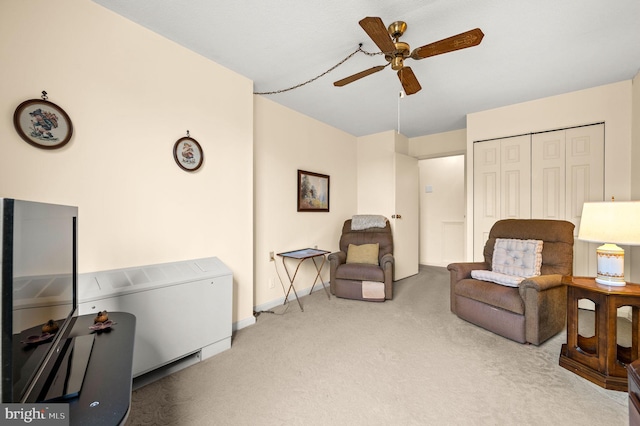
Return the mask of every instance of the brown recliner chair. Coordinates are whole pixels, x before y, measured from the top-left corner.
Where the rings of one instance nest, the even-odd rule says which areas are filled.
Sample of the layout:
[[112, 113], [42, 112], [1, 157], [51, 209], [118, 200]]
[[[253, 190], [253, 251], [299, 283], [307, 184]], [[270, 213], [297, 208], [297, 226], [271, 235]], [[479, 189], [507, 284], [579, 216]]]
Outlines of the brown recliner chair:
[[[566, 318], [566, 286], [561, 283], [562, 276], [572, 275], [573, 259], [574, 225], [568, 221], [528, 219], [509, 219], [498, 221], [493, 225], [484, 249], [484, 262], [460, 263], [451, 263], [447, 268], [450, 272], [450, 297], [451, 311], [461, 318], [500, 335], [521, 343], [531, 343], [537, 346], [564, 329]], [[478, 280], [471, 277], [471, 270], [491, 270], [495, 242], [497, 238], [543, 240], [541, 275], [525, 279], [516, 287], [510, 287], [487, 281]]]
[[[330, 262], [330, 285], [331, 293], [342, 298], [372, 301], [382, 301], [393, 298], [393, 267], [394, 263], [393, 250], [393, 240], [390, 225], [387, 220], [385, 228], [370, 228], [362, 230], [351, 230], [352, 220], [345, 220], [339, 245], [340, 251], [330, 254], [328, 258]], [[378, 264], [352, 263], [347, 263], [347, 255], [350, 244], [357, 246], [379, 243]], [[384, 297], [367, 297], [367, 291], [363, 292], [363, 282], [384, 283]]]

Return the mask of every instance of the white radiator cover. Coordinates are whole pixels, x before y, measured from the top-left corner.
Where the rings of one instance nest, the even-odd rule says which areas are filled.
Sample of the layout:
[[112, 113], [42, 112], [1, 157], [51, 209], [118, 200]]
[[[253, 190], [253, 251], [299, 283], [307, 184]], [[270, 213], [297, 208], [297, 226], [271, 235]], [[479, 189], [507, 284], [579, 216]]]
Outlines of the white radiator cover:
[[[230, 348], [232, 329], [232, 273], [217, 257], [207, 258], [80, 274], [78, 280], [79, 314], [94, 314], [102, 310], [128, 312], [136, 315], [136, 326], [133, 365], [133, 378], [193, 354], [197, 354], [200, 361]], [[117, 332], [117, 323], [112, 332]]]

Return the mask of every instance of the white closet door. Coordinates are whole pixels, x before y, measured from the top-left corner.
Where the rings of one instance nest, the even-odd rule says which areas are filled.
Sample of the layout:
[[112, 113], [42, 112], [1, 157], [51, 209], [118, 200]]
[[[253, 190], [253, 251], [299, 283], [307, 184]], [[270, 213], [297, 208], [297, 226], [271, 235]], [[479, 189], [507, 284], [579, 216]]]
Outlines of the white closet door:
[[532, 135], [532, 218], [559, 220], [565, 218], [565, 188], [566, 184], [565, 175], [565, 142], [566, 130], [536, 134]]
[[483, 248], [488, 236], [489, 231], [491, 227], [500, 217], [500, 177], [501, 163], [500, 140], [493, 140], [484, 142], [474, 143], [474, 236], [473, 245], [474, 261], [483, 261]]
[[[576, 227], [574, 236], [578, 235], [582, 206], [585, 201], [602, 201], [604, 192], [604, 125], [600, 124], [476, 143], [474, 145], [474, 260], [483, 260], [483, 249], [491, 227], [498, 219], [513, 218], [533, 218], [571, 221]], [[597, 245], [576, 240], [574, 246], [574, 275], [596, 276], [595, 249]]]
[[[585, 201], [601, 201], [603, 197], [604, 179], [604, 125], [600, 124], [532, 135], [532, 217], [542, 219], [567, 220], [575, 224], [575, 238], [578, 234], [582, 206]], [[574, 243], [574, 275], [591, 276], [596, 275], [595, 252], [596, 244], [585, 243], [576, 239]]]
[[530, 218], [530, 135], [525, 135], [482, 142], [474, 143], [474, 260], [479, 261], [483, 260], [483, 249], [491, 228], [497, 220], [509, 218]]
[[[565, 199], [566, 219], [575, 225], [575, 237], [578, 234], [583, 203], [587, 201], [602, 201], [604, 196], [604, 124], [568, 129], [566, 132], [566, 195]], [[583, 242], [576, 239], [574, 243], [574, 276], [595, 276], [597, 272], [597, 266], [595, 254], [596, 249], [599, 244]]]

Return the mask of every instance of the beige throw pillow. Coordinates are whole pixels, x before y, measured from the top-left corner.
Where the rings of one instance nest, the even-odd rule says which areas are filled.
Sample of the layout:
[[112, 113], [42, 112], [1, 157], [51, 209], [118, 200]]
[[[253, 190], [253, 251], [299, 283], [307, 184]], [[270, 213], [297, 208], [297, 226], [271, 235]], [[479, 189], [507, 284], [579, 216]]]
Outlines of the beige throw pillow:
[[378, 242], [374, 244], [369, 244], [357, 245], [349, 244], [347, 254], [346, 263], [356, 263], [371, 264], [378, 265], [379, 246]]

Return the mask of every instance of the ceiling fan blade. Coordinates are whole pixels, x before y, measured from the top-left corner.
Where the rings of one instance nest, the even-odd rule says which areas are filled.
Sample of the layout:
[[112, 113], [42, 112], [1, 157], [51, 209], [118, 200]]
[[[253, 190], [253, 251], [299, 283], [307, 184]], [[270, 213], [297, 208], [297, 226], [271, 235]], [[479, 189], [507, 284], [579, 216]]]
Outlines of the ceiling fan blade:
[[482, 40], [485, 34], [478, 28], [471, 30], [418, 48], [417, 48], [412, 51], [411, 58], [418, 60], [445, 53], [478, 45]]
[[369, 69], [360, 72], [345, 78], [334, 82], [334, 86], [340, 87], [353, 82], [357, 80], [372, 74], [385, 68], [389, 64], [382, 66], [383, 65], [373, 67]]
[[405, 94], [408, 95], [414, 94], [421, 90], [421, 86], [413, 72], [410, 67], [404, 67], [398, 71], [397, 75], [403, 87]]
[[395, 51], [395, 46], [389, 34], [387, 29], [380, 17], [364, 17], [359, 23], [360, 25], [379, 48], [383, 52], [387, 53]]

